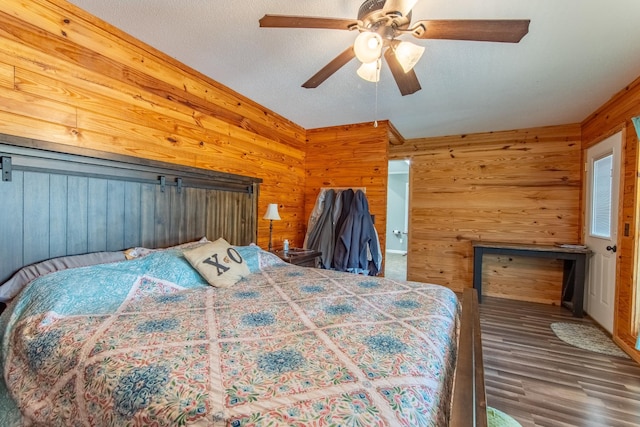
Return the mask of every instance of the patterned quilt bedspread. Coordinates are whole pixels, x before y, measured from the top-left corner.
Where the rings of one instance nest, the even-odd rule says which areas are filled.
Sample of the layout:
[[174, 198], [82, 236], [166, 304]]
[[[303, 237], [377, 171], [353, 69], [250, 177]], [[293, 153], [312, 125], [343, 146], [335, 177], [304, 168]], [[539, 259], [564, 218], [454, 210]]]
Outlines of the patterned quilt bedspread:
[[158, 251], [137, 260], [60, 271], [34, 280], [3, 314], [0, 326], [4, 380], [14, 403], [22, 413], [24, 424], [55, 426], [174, 426], [178, 425], [219, 426], [444, 426], [448, 424], [459, 308], [455, 294], [445, 287], [292, 266], [263, 251], [246, 246], [242, 252], [253, 273], [229, 289], [209, 287], [177, 250]]

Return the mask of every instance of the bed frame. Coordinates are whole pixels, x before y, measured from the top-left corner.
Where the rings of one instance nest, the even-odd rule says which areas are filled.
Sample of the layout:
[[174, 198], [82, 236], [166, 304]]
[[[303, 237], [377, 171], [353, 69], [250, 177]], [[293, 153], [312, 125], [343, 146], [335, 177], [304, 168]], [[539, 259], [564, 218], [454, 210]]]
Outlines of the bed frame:
[[[171, 246], [204, 237], [215, 238], [222, 236], [232, 244], [244, 245], [257, 241], [257, 204], [261, 179], [207, 170], [0, 134], [0, 164], [1, 168], [0, 195], [2, 213], [0, 225], [0, 283], [6, 281], [21, 267], [53, 257], [103, 251], [116, 251], [138, 246], [154, 248]], [[463, 304], [452, 408], [451, 427], [486, 426], [486, 409], [477, 296], [474, 289], [467, 289], [463, 295]]]
[[466, 288], [463, 292], [461, 321], [456, 369], [450, 426], [455, 427], [464, 427], [470, 426], [487, 427], [486, 399], [480, 321], [478, 298], [476, 289]]

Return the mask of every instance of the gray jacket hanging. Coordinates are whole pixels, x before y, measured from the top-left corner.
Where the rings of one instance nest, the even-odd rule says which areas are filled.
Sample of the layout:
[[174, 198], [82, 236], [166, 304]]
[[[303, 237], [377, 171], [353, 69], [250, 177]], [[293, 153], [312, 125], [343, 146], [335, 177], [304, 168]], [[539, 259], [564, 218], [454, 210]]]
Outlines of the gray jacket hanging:
[[320, 260], [322, 268], [330, 269], [333, 258], [335, 242], [334, 225], [333, 220], [334, 214], [335, 190], [327, 190], [324, 196], [324, 201], [321, 213], [313, 228], [309, 233], [307, 241], [307, 248], [316, 250], [322, 253]]

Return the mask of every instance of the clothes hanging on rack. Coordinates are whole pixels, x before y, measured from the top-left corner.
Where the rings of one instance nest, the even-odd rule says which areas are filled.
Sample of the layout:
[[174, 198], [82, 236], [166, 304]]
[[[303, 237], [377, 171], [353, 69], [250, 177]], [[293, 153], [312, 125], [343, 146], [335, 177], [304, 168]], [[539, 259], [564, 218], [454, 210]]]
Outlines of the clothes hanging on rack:
[[320, 251], [322, 254], [320, 258], [321, 268], [330, 269], [331, 265], [335, 243], [334, 214], [334, 205], [336, 194], [334, 190], [328, 190], [324, 196], [321, 205], [321, 211], [313, 228], [308, 235], [307, 243], [306, 247], [312, 249]]
[[339, 215], [335, 225], [335, 227], [338, 232], [336, 238], [339, 239], [339, 232], [342, 228], [345, 221], [349, 214], [350, 209], [351, 209], [355, 193], [353, 189], [348, 189], [340, 192], [338, 199], [341, 200], [341, 207]]
[[362, 274], [376, 275], [381, 271], [382, 257], [382, 252], [380, 248], [379, 238], [369, 211], [368, 202], [363, 190], [343, 189], [322, 189], [318, 197], [313, 211], [310, 216], [305, 244], [306, 248], [321, 251], [322, 255], [318, 267]]
[[310, 215], [303, 245], [304, 248], [310, 248], [308, 244], [308, 240], [310, 236], [310, 232], [315, 228], [317, 223], [325, 208], [325, 200], [328, 190], [334, 191], [335, 195], [333, 205], [334, 214], [333, 215], [333, 223], [341, 213], [342, 199], [340, 195], [343, 190], [339, 190], [322, 188], [317, 198], [313, 209]]

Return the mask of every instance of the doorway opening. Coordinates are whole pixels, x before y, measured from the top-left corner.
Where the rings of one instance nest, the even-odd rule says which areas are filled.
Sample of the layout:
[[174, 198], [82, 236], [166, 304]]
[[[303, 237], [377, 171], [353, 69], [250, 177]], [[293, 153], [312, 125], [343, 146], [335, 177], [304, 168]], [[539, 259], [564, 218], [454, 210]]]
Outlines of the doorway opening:
[[406, 280], [407, 276], [407, 244], [409, 228], [409, 167], [410, 165], [408, 160], [393, 160], [389, 162], [387, 201], [387, 224], [385, 258], [385, 277], [392, 279], [402, 280]]

